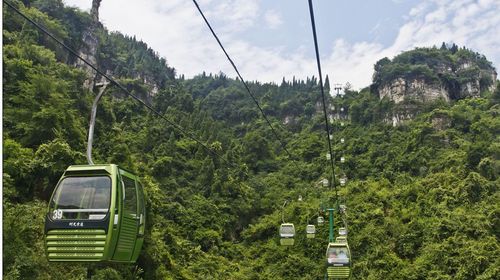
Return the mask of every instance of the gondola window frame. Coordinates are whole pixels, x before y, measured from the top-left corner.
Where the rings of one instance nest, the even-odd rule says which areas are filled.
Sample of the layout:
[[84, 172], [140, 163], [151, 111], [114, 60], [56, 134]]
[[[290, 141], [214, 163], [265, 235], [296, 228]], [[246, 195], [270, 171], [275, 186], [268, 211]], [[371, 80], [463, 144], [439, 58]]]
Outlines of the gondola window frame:
[[[106, 175], [97, 175], [93, 176], [68, 176], [63, 178], [59, 181], [49, 202], [49, 213], [48, 218], [52, 221], [66, 221], [77, 220], [100, 221], [104, 220], [109, 216], [111, 211], [112, 187], [112, 180], [110, 176]], [[82, 219], [80, 215], [76, 218], [64, 218], [64, 211], [69, 209], [60, 209], [58, 208], [61, 196], [65, 190], [61, 189], [64, 185], [65, 180], [78, 179], [87, 178], [105, 178], [109, 179], [108, 193], [108, 197], [107, 210], [103, 217], [99, 219], [90, 219], [90, 213], [88, 218], [83, 218]], [[56, 210], [60, 210], [60, 218], [55, 218], [52, 214]], [[95, 192], [92, 198], [94, 203], [95, 196]], [[79, 203], [83, 202], [82, 198]], [[82, 208], [78, 208], [80, 209], [75, 210], [82, 210]]]

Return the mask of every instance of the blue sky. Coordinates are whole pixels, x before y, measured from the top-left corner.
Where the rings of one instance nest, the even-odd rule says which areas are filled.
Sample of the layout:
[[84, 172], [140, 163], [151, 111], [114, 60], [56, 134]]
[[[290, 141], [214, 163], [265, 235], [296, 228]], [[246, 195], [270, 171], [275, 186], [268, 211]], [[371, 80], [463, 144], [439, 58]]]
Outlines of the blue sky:
[[[323, 72], [329, 75], [332, 83], [351, 83], [356, 90], [371, 84], [374, 63], [385, 56], [391, 58], [404, 50], [453, 42], [484, 54], [497, 68], [500, 64], [500, 0], [313, 0]], [[266, 82], [280, 82], [282, 78], [291, 79], [317, 75], [307, 0], [197, 0], [245, 79]], [[100, 19], [108, 29], [136, 37], [144, 41], [163, 56], [181, 74], [191, 77], [204, 71], [214, 73], [223, 72], [232, 78], [236, 75], [199, 15], [191, 0], [143, 0], [139, 1], [125, 0], [104, 0], [101, 5]], [[66, 4], [89, 11], [92, 0], [65, 0]]]
[[[320, 47], [325, 48], [338, 38], [345, 38], [351, 42], [367, 40], [379, 42], [388, 45], [397, 35], [398, 27], [404, 23], [404, 17], [419, 1], [415, 0], [399, 1], [356, 0], [346, 1], [313, 1]], [[262, 9], [277, 14], [283, 23], [273, 29], [263, 25], [257, 25], [250, 28], [248, 33], [241, 34], [245, 39], [252, 40], [257, 44], [263, 47], [270, 45], [285, 45], [288, 51], [292, 51], [301, 45], [312, 45], [312, 37], [307, 0], [297, 1], [276, 0], [278, 1], [262, 1]], [[286, 10], [282, 9], [286, 5]]]

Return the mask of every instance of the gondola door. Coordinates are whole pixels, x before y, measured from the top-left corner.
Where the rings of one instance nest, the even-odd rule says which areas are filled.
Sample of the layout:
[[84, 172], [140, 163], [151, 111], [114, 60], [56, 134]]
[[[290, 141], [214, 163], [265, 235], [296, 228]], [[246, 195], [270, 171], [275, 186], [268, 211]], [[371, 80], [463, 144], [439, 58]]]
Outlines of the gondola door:
[[120, 261], [131, 261], [132, 257], [133, 256], [139, 229], [140, 217], [138, 214], [136, 177], [132, 174], [120, 169], [120, 173], [123, 195], [121, 211], [121, 219], [119, 222], [119, 235], [113, 259]]
[[140, 182], [141, 181], [136, 181], [137, 190], [138, 198], [138, 210], [139, 226], [138, 231], [137, 238], [133, 255], [132, 256], [132, 261], [135, 262], [139, 256], [143, 243], [144, 239], [145, 227], [146, 220], [145, 201], [143, 190], [143, 188]]

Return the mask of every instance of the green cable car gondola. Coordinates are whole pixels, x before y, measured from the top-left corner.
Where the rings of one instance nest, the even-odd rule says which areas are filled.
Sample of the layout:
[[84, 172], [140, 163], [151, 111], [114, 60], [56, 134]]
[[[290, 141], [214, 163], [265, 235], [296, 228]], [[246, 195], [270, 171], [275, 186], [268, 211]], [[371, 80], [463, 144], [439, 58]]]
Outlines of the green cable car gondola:
[[290, 246], [294, 245], [294, 241], [295, 231], [294, 224], [290, 223], [283, 223], [282, 225], [281, 223], [279, 234], [280, 232], [280, 244], [286, 246]]
[[315, 236], [316, 230], [315, 225], [310, 224], [306, 226], [306, 237], [309, 239], [315, 238]]
[[345, 242], [337, 242], [329, 243], [327, 249], [326, 253], [327, 267], [327, 271], [328, 279], [346, 279], [350, 277], [351, 271], [350, 264], [351, 266], [350, 257], [350, 251], [346, 240]]
[[143, 189], [137, 176], [113, 164], [104, 164], [102, 165], [76, 165], [68, 167], [59, 181], [52, 195], [49, 206], [49, 212], [46, 218], [45, 228], [47, 252], [49, 261], [107, 262], [133, 263], [137, 260], [143, 243], [146, 217]]

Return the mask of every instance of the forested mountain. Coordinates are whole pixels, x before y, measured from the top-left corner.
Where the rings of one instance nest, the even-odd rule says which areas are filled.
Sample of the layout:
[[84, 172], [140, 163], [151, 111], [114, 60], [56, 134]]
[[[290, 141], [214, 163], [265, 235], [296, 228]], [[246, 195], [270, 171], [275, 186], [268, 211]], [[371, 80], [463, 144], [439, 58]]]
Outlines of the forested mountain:
[[[306, 239], [304, 231], [322, 205], [333, 203], [334, 191], [317, 183], [331, 174], [326, 161], [327, 144], [317, 79], [283, 81], [280, 85], [254, 82], [248, 84], [292, 156], [287, 155], [240, 82], [221, 74], [201, 74], [191, 79], [178, 78], [173, 67], [142, 42], [107, 30], [101, 26], [97, 28], [98, 42], [96, 60], [97, 66], [110, 73], [129, 89], [222, 156], [217, 157], [113, 86], [109, 87], [99, 105], [95, 133], [94, 162], [115, 163], [140, 174], [147, 197], [147, 228], [144, 245], [136, 267], [125, 265], [94, 265], [94, 279], [134, 279], [156, 279], [322, 279], [325, 272], [325, 252], [328, 236], [327, 226], [320, 227], [315, 239]], [[338, 191], [348, 209], [349, 243], [352, 251], [353, 279], [500, 279], [500, 162], [500, 82], [494, 81], [495, 87], [483, 86], [475, 98], [464, 96], [445, 102], [438, 100], [421, 103], [418, 114], [395, 127], [386, 121], [398, 104], [387, 98], [381, 100], [376, 89], [385, 80], [375, 77], [374, 86], [358, 91], [347, 89], [345, 96], [328, 98], [336, 162], [344, 155], [347, 161], [336, 172], [349, 178], [347, 185]], [[47, 262], [44, 241], [44, 221], [50, 196], [59, 178], [69, 164], [87, 164], [84, 155], [91, 105], [95, 95], [94, 89], [83, 85], [88, 78], [86, 70], [75, 67], [76, 59], [4, 5], [3, 16], [3, 279], [85, 279], [87, 265], [52, 263]], [[71, 47], [81, 46], [82, 32], [92, 19], [87, 13], [63, 6], [60, 0], [12, 1], [21, 11], [45, 26]], [[284, 212], [288, 220], [296, 225], [297, 235], [294, 247], [279, 246], [278, 230], [284, 200], [290, 201]], [[404, 53], [391, 61], [403, 61]], [[404, 61], [405, 68], [414, 62]]]
[[497, 74], [491, 63], [487, 60], [485, 56], [467, 49], [464, 47], [460, 49], [454, 44], [449, 48], [444, 42], [440, 48], [419, 48], [400, 54], [392, 59], [384, 58], [378, 61], [375, 66], [374, 81], [372, 88], [382, 97], [387, 96], [397, 103], [409, 98], [425, 102], [442, 98], [446, 100], [455, 100], [467, 97], [479, 96], [481, 92], [488, 90], [494, 90]]

